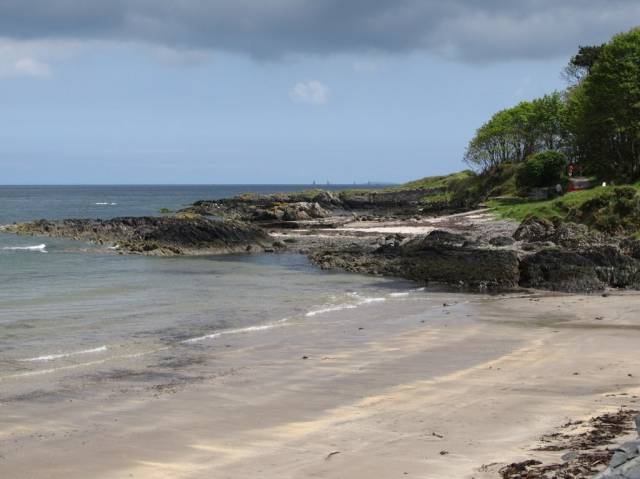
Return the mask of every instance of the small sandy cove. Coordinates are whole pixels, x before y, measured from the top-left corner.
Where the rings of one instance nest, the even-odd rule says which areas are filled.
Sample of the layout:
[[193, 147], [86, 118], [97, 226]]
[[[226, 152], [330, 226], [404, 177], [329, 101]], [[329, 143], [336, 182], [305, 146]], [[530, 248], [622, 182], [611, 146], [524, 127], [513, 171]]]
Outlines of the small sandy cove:
[[[631, 293], [596, 296], [521, 294], [494, 296], [425, 292], [310, 317], [280, 327], [198, 345], [199, 360], [185, 365], [179, 374], [196, 379], [148, 387], [135, 376], [111, 374], [109, 380], [97, 381], [95, 375], [58, 376], [46, 380], [58, 388], [58, 394], [14, 398], [0, 403], [0, 476], [4, 479], [243, 478], [494, 478], [502, 464], [531, 458], [554, 459], [563, 453], [533, 451], [541, 435], [551, 433], [566, 422], [634, 405], [640, 392], [640, 296]], [[15, 386], [8, 379], [0, 383], [5, 392]]]

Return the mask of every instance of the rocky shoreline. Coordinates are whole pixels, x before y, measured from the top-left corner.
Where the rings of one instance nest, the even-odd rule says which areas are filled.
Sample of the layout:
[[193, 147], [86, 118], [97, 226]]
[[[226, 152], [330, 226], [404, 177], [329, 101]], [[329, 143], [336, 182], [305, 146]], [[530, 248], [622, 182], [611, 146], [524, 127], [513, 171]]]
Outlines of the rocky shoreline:
[[101, 244], [109, 244], [119, 252], [150, 255], [187, 255], [263, 251], [273, 243], [262, 229], [252, 225], [231, 220], [217, 221], [201, 217], [173, 216], [171, 217], [126, 217], [103, 220], [82, 219], [42, 220], [5, 226], [2, 231], [21, 235], [61, 237]]
[[247, 252], [295, 252], [308, 255], [312, 263], [322, 268], [405, 278], [424, 284], [441, 284], [460, 288], [497, 290], [527, 288], [567, 292], [596, 292], [611, 288], [640, 289], [640, 239], [606, 237], [582, 225], [529, 218], [521, 224], [498, 220], [487, 210], [427, 217], [421, 209], [415, 192], [373, 193], [338, 193], [316, 190], [310, 192], [267, 195], [246, 195], [215, 201], [199, 201], [172, 216], [110, 219], [106, 220], [43, 220], [4, 227], [4, 231], [21, 234], [65, 237], [102, 244], [110, 244], [120, 252], [153, 255], [207, 254]]

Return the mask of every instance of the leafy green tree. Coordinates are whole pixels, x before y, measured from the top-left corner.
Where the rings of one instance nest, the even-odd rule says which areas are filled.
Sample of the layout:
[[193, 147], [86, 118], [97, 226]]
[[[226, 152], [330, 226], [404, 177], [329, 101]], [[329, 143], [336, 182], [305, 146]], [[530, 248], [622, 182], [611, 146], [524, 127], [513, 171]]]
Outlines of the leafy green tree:
[[521, 163], [529, 156], [538, 152], [562, 148], [566, 135], [563, 129], [565, 104], [561, 94], [555, 92], [535, 100], [522, 102], [514, 107], [497, 112], [491, 119], [477, 130], [476, 134], [469, 144], [465, 156], [465, 161], [472, 166], [483, 171], [489, 171], [502, 164], [509, 163]]
[[577, 85], [570, 89], [566, 123], [573, 136], [573, 149], [576, 157], [587, 167], [588, 171], [604, 179], [614, 179], [624, 181], [630, 181], [640, 179], [640, 27], [625, 33], [617, 35], [601, 49], [587, 76]]
[[589, 74], [599, 57], [605, 45], [592, 46], [580, 46], [577, 54], [570, 59], [569, 63], [563, 72], [565, 77], [569, 83], [579, 83], [583, 78]]

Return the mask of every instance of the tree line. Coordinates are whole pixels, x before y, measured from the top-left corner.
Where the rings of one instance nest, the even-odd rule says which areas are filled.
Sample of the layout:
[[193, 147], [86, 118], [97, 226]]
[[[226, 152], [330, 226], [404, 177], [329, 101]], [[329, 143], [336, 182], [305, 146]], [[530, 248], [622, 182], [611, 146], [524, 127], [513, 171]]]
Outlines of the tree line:
[[497, 112], [477, 130], [466, 150], [465, 161], [477, 170], [488, 174], [504, 164], [522, 164], [550, 159], [554, 165], [563, 165], [558, 159], [563, 158], [568, 162], [579, 164], [585, 173], [607, 181], [630, 182], [640, 179], [640, 27], [617, 35], [607, 44], [593, 46], [581, 46], [563, 72], [569, 84], [565, 91], [552, 93], [531, 101], [524, 101], [513, 107]]

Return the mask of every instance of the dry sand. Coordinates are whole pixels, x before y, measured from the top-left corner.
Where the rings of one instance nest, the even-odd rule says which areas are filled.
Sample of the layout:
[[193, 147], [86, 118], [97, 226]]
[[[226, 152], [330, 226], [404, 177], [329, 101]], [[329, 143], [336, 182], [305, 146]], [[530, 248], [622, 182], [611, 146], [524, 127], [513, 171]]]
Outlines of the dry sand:
[[[552, 458], [562, 454], [533, 452], [539, 437], [566, 422], [634, 404], [639, 393], [640, 296], [632, 294], [602, 296], [505, 295], [496, 297], [428, 292], [369, 304], [354, 310], [332, 311], [272, 329], [196, 345], [199, 360], [176, 368], [191, 381], [141, 381], [138, 375], [112, 374], [99, 381], [94, 377], [67, 379], [62, 372], [47, 380], [59, 389], [0, 403], [0, 477], [5, 479], [240, 478], [495, 478], [500, 464], [532, 457]], [[131, 364], [117, 364], [114, 371], [127, 371]], [[14, 387], [8, 379], [0, 383], [0, 389]]]

